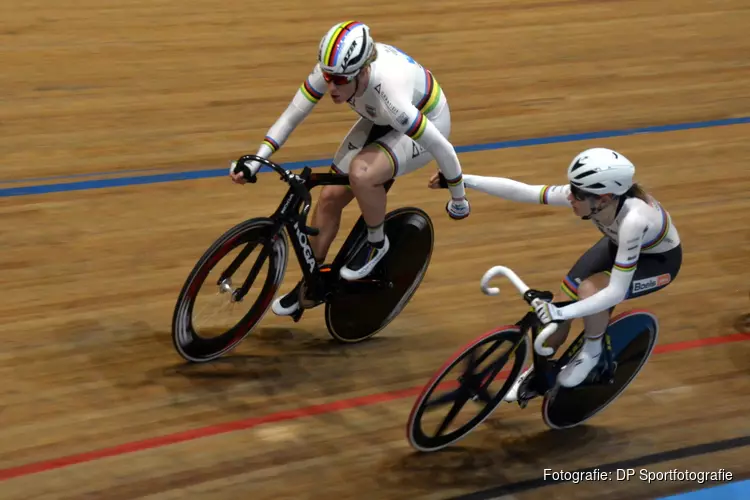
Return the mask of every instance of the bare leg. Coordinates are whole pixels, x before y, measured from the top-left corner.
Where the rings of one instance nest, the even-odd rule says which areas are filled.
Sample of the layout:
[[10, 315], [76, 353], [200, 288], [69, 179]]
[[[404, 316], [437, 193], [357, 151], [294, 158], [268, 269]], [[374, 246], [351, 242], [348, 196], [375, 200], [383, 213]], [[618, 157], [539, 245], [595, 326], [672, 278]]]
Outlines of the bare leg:
[[568, 320], [559, 324], [557, 330], [548, 339], [546, 345], [554, 349], [556, 353], [560, 347], [566, 340], [569, 334], [572, 324], [572, 320]]
[[[610, 309], [590, 315], [583, 318], [584, 322], [585, 339], [583, 345], [576, 355], [560, 372], [558, 376], [559, 383], [565, 387], [574, 387], [584, 381], [586, 377], [597, 364], [602, 351], [602, 338], [608, 324], [610, 316]], [[592, 296], [607, 286], [610, 278], [604, 273], [598, 273], [583, 281], [577, 291], [581, 300]]]
[[[610, 320], [611, 310], [606, 310], [583, 318], [584, 322], [585, 336], [590, 339], [600, 338], [605, 331]], [[587, 298], [597, 293], [609, 284], [609, 276], [604, 273], [598, 273], [585, 280], [579, 287], [578, 294], [581, 299]]]
[[352, 189], [356, 197], [364, 220], [367, 226], [367, 238], [368, 242], [340, 271], [341, 277], [347, 280], [354, 280], [361, 279], [368, 275], [389, 250], [389, 242], [385, 234], [384, 221], [386, 210], [386, 193], [384, 184], [393, 177], [393, 169], [390, 158], [376, 146], [367, 147], [355, 157], [350, 166], [350, 181]]
[[[347, 186], [328, 185], [322, 188], [318, 201], [313, 210], [310, 223], [312, 227], [319, 229], [319, 235], [308, 238], [318, 264], [324, 262], [331, 245], [337, 234], [340, 224], [343, 208], [355, 197]], [[298, 300], [300, 287], [304, 285], [303, 279], [290, 292], [274, 301], [272, 308], [275, 314], [284, 316], [292, 314], [297, 311], [300, 305]], [[315, 303], [309, 302], [304, 302], [303, 307], [312, 307]]]
[[376, 227], [382, 224], [385, 216], [386, 206], [386, 194], [383, 184], [390, 180], [393, 175], [393, 171], [390, 161], [384, 152], [375, 147], [367, 147], [352, 162], [350, 175], [352, 191], [356, 197], [364, 219], [368, 227]]
[[346, 186], [329, 185], [322, 188], [319, 199], [313, 210], [310, 225], [320, 230], [318, 235], [310, 238], [311, 246], [318, 262], [324, 262], [331, 245], [337, 235], [339, 229], [343, 209], [349, 204], [354, 197], [353, 191]]

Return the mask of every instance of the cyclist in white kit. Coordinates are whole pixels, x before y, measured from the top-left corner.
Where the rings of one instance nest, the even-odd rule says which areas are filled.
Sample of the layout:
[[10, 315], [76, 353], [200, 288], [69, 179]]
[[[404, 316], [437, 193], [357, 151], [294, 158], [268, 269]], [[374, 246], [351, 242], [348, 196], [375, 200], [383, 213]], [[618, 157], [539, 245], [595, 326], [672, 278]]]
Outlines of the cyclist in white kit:
[[[331, 171], [350, 175], [350, 186], [327, 185], [322, 188], [311, 218], [311, 226], [319, 229], [319, 235], [309, 238], [318, 264], [322, 268], [331, 244], [338, 231], [343, 208], [356, 198], [368, 229], [368, 242], [361, 251], [342, 267], [339, 275], [346, 280], [357, 280], [366, 277], [389, 250], [389, 242], [383, 228], [386, 211], [386, 185], [396, 178], [421, 168], [434, 159], [447, 180], [451, 197], [446, 206], [447, 214], [454, 219], [464, 219], [470, 214], [470, 208], [465, 192], [461, 166], [453, 146], [448, 139], [451, 127], [450, 111], [445, 94], [432, 73], [403, 52], [389, 45], [373, 41], [368, 26], [360, 22], [350, 21], [334, 25], [320, 41], [317, 63], [297, 91], [290, 104], [268, 131], [257, 153], [259, 157], [267, 158], [280, 149], [293, 131], [309, 114], [327, 91], [335, 104], [347, 103], [360, 116], [341, 143], [331, 166]], [[277, 315], [292, 315], [299, 308], [300, 291], [304, 285], [304, 278], [293, 290], [274, 302], [272, 308]], [[241, 183], [247, 182], [233, 164], [230, 173], [233, 181]], [[245, 165], [255, 174], [260, 167], [259, 162], [249, 162]], [[304, 307], [316, 305], [305, 302]]]

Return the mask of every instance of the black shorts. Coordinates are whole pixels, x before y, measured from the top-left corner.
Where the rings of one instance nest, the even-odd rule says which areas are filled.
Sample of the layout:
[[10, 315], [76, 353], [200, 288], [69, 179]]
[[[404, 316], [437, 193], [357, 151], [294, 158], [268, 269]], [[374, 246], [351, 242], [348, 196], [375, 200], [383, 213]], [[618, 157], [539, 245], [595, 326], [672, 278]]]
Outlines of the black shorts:
[[[681, 244], [667, 252], [656, 254], [640, 254], [634, 274], [625, 300], [650, 294], [665, 287], [675, 279], [680, 269], [682, 261], [682, 253]], [[608, 237], [602, 237], [599, 241], [583, 254], [569, 272], [560, 286], [564, 293], [574, 300], [578, 300], [577, 290], [581, 282], [593, 275], [602, 272], [610, 272], [614, 264], [617, 251], [617, 247]]]

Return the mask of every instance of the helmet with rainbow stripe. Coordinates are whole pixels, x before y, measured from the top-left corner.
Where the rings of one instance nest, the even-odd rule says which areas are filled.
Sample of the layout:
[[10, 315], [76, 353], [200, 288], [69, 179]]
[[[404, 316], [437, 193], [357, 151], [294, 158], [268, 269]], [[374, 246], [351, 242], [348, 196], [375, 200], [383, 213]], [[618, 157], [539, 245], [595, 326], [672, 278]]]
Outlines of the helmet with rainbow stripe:
[[319, 46], [318, 61], [326, 81], [330, 81], [337, 76], [339, 81], [343, 80], [350, 81], [358, 74], [373, 53], [374, 43], [368, 26], [360, 22], [354, 21], [349, 21], [335, 24], [322, 38]]

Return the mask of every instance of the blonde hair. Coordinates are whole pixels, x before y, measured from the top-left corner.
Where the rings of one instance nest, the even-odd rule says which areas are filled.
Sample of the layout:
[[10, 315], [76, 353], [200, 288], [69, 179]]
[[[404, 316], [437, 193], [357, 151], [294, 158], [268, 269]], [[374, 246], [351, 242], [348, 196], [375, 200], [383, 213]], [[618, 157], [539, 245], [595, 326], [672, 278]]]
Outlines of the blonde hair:
[[373, 49], [372, 52], [364, 64], [363, 67], [367, 67], [368, 66], [377, 59], [377, 47], [373, 45]]
[[646, 190], [642, 186], [635, 182], [631, 187], [623, 196], [626, 197], [631, 197], [640, 199], [647, 203], [650, 203], [650, 197]]

